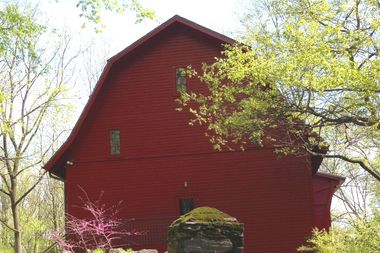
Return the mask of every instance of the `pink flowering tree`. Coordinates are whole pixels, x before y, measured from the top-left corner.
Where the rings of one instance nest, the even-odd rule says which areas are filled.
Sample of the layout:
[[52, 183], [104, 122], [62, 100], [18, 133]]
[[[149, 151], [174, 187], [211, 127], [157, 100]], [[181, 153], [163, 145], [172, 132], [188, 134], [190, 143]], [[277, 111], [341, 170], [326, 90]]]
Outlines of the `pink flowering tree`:
[[101, 249], [107, 252], [111, 249], [115, 242], [121, 239], [125, 240], [125, 237], [133, 235], [138, 235], [141, 233], [135, 232], [128, 232], [123, 229], [124, 224], [120, 220], [117, 215], [121, 201], [116, 206], [108, 207], [104, 204], [101, 204], [101, 195], [95, 203], [89, 199], [87, 195], [82, 188], [85, 198], [81, 198], [83, 205], [79, 207], [83, 209], [88, 214], [86, 218], [78, 218], [68, 214], [66, 220], [66, 236], [62, 236], [58, 232], [54, 232], [51, 234], [51, 238], [62, 250], [86, 252], [97, 249]]

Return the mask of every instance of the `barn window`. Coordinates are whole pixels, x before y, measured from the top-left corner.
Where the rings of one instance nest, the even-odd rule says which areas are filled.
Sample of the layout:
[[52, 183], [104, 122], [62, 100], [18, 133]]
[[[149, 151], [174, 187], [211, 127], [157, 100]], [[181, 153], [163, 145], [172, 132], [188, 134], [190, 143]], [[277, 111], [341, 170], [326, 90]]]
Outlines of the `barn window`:
[[110, 133], [110, 145], [111, 149], [110, 151], [111, 155], [115, 155], [120, 154], [120, 130], [111, 130]]
[[186, 69], [184, 68], [177, 68], [176, 71], [176, 82], [177, 92], [181, 93], [186, 91], [187, 85], [186, 73]]
[[180, 211], [180, 215], [183, 215], [189, 212], [194, 209], [195, 206], [193, 198], [188, 198], [190, 199], [180, 199], [179, 204]]

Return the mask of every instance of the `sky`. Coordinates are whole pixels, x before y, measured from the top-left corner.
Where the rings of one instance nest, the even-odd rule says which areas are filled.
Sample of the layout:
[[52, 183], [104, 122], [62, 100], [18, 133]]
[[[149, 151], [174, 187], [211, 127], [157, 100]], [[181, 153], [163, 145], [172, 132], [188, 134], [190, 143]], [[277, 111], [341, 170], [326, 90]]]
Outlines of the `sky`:
[[79, 17], [79, 11], [75, 6], [75, 0], [60, 0], [57, 2], [49, 0], [40, 0], [39, 4], [42, 10], [49, 18], [49, 23], [59, 27], [63, 25], [77, 37], [73, 39], [90, 40], [97, 40], [104, 41], [103, 45], [109, 47], [109, 56], [108, 58], [120, 51], [159, 25], [175, 15], [179, 15], [206, 27], [224, 34], [231, 37], [235, 31], [239, 29], [239, 18], [238, 13], [241, 12], [242, 0], [193, 0], [189, 1], [181, 0], [140, 0], [143, 6], [151, 9], [155, 12], [157, 20], [153, 21], [147, 20], [135, 25], [135, 19], [134, 14], [129, 12], [122, 14], [117, 14], [108, 12], [103, 15], [102, 20], [106, 26], [100, 34], [94, 34], [93, 30], [89, 27], [86, 29], [79, 28], [84, 21]]
[[[78, 49], [86, 53], [80, 57], [76, 73], [77, 77], [76, 86], [79, 90], [74, 92], [77, 94], [79, 101], [78, 111], [81, 111], [88, 98], [91, 89], [95, 84], [107, 60], [134, 42], [159, 25], [175, 15], [179, 15], [194, 22], [228, 36], [233, 37], [240, 28], [239, 16], [244, 10], [242, 6], [248, 0], [193, 0], [189, 1], [181, 0], [140, 0], [139, 2], [145, 7], [154, 11], [156, 16], [155, 20], [145, 20], [137, 25], [134, 13], [128, 11], [122, 14], [118, 14], [111, 12], [105, 12], [102, 16], [102, 21], [105, 26], [101, 33], [96, 33], [91, 25], [83, 29], [81, 26], [86, 20], [80, 17], [80, 10], [76, 7], [76, 3], [80, 0], [23, 0], [26, 1], [32, 1], [37, 4], [41, 14], [42, 23], [47, 21], [48, 27], [55, 27], [63, 30], [72, 37], [71, 42], [73, 51]], [[88, 72], [96, 73], [92, 79], [90, 88], [89, 83]], [[88, 68], [92, 68], [89, 72]]]
[[[136, 19], [134, 13], [128, 12], [121, 14], [117, 14], [110, 12], [106, 12], [102, 17], [102, 22], [106, 25], [101, 33], [96, 33], [91, 25], [83, 29], [81, 26], [86, 19], [80, 18], [80, 10], [75, 6], [80, 0], [9, 0], [10, 2], [15, 1], [20, 1], [31, 2], [38, 6], [41, 22], [46, 23], [49, 28], [54, 27], [70, 35], [71, 39], [71, 49], [74, 54], [79, 51], [83, 52], [78, 58], [76, 65], [74, 68], [75, 81], [70, 80], [70, 96], [73, 102], [72, 125], [75, 123], [88, 99], [92, 89], [96, 83], [105, 65], [107, 60], [161, 24], [175, 15], [179, 15], [201, 25], [231, 37], [238, 31], [240, 26], [239, 17], [239, 13], [244, 12], [243, 3], [249, 0], [193, 0], [189, 1], [181, 0], [138, 0], [143, 6], [154, 11], [156, 16], [156, 20], [145, 20], [139, 24], [134, 23]], [[90, 78], [88, 74], [89, 72], [95, 74]]]

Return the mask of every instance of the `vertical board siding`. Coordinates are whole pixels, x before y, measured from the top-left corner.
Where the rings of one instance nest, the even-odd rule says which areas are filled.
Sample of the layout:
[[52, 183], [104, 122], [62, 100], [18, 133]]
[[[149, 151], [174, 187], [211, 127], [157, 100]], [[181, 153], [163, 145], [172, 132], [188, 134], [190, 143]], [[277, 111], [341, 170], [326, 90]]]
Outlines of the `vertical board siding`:
[[[245, 225], [245, 252], [270, 253], [287, 253], [296, 252], [297, 247], [309, 233], [313, 224], [311, 178], [310, 165], [305, 157], [286, 156], [280, 159], [275, 156], [272, 149], [262, 148], [249, 150], [245, 152], [215, 152], [204, 134], [205, 127], [189, 127], [188, 122], [191, 116], [188, 112], [177, 112], [175, 74], [175, 68], [191, 65], [199, 70], [201, 62], [212, 62], [215, 56], [219, 56], [221, 48], [219, 42], [185, 26], [176, 24], [158, 34], [114, 65], [99, 96], [96, 101], [67, 156], [75, 161], [75, 165], [67, 168], [66, 182], [67, 211], [72, 215], [82, 217], [87, 215], [75, 206], [80, 205], [78, 186], [82, 187], [90, 197], [96, 199], [103, 190], [103, 201], [111, 206], [123, 200], [120, 218], [134, 218], [138, 219], [162, 217], [179, 217], [179, 198], [193, 197], [197, 206], [210, 206], [215, 207], [234, 216]], [[115, 156], [109, 155], [109, 133], [110, 129], [120, 129], [121, 145], [121, 155]], [[205, 87], [197, 79], [192, 79], [188, 81], [189, 89], [205, 91]], [[153, 244], [135, 246], [143, 248], [150, 246], [164, 249], [165, 245], [157, 245]], [[186, 180], [188, 187], [183, 187]]]

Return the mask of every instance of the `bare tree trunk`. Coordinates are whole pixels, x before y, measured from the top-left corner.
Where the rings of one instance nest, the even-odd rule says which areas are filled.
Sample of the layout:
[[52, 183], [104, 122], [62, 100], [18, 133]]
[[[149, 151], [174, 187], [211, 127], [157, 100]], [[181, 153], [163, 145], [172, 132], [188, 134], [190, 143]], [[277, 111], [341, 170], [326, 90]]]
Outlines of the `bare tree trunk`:
[[22, 253], [21, 238], [21, 233], [20, 224], [18, 207], [16, 201], [16, 195], [15, 197], [12, 193], [11, 198], [11, 206], [13, 222], [14, 236], [14, 247], [15, 253]]

